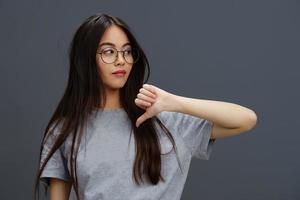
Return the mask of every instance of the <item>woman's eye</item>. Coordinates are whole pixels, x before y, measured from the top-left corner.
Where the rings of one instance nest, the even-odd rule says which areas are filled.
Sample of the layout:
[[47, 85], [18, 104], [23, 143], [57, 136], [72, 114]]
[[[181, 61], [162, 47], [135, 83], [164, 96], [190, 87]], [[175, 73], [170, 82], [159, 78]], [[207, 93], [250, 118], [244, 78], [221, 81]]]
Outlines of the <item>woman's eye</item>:
[[104, 50], [103, 53], [106, 54], [113, 54], [114, 52], [115, 51], [110, 49], [108, 50]]
[[131, 49], [127, 49], [129, 50], [125, 50], [125, 54], [128, 55], [132, 54], [131, 53]]

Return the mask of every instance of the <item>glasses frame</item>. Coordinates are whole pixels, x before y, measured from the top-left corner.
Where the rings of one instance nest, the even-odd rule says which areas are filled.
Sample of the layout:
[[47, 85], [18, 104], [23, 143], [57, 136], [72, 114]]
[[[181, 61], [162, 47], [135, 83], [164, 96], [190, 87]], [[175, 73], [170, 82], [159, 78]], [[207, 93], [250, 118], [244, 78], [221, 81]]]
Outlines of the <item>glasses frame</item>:
[[111, 48], [117, 51], [117, 53], [114, 61], [112, 62], [105, 62], [102, 56], [104, 50], [105, 50], [104, 48], [101, 52], [97, 52], [97, 54], [100, 54], [100, 56], [103, 62], [107, 64], [111, 64], [117, 61], [119, 53], [120, 52], [122, 52], [122, 57], [124, 58], [125, 62], [129, 64], [133, 64], [137, 62], [139, 58], [139, 52], [137, 48], [131, 47], [131, 50], [134, 50], [132, 49], [136, 50], [137, 56], [136, 60], [132, 63], [128, 62], [125, 57], [124, 54], [124, 52], [128, 50], [129, 49], [123, 50], [118, 50], [114, 47], [108, 47]]

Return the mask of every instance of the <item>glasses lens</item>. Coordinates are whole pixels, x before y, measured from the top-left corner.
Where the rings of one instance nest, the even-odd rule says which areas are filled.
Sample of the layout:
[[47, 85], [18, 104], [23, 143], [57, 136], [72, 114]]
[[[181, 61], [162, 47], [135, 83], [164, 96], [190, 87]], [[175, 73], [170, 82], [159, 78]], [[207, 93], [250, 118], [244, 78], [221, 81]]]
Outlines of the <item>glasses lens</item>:
[[135, 48], [129, 48], [131, 49], [124, 50], [124, 57], [126, 61], [126, 62], [131, 64], [136, 63], [139, 57], [139, 53], [137, 49]]
[[101, 55], [102, 57], [103, 62], [107, 63], [111, 63], [115, 62], [117, 56], [117, 52], [116, 50], [112, 48], [107, 48], [109, 49], [105, 49], [103, 50]]

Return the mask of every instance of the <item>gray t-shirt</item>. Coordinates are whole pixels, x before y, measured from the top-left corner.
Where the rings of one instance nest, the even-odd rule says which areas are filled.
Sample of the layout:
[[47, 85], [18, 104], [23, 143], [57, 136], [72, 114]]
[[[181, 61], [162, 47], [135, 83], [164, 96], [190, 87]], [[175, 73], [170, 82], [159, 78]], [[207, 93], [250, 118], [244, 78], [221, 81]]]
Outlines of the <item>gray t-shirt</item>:
[[[133, 164], [135, 155], [134, 136], [130, 137], [131, 125], [126, 112], [121, 108], [116, 109], [105, 109], [97, 113], [93, 112], [89, 121], [85, 134], [82, 139], [78, 154], [77, 173], [80, 193], [82, 194], [81, 199], [86, 200], [179, 200], [181, 196], [186, 180], [191, 160], [193, 158], [208, 160], [210, 156], [214, 140], [210, 140], [213, 124], [213, 122], [204, 119], [181, 113], [165, 111], [161, 112], [157, 115], [162, 122], [172, 134], [177, 146], [178, 155], [183, 172], [181, 173], [176, 156], [175, 152], [161, 156], [162, 162], [162, 169], [161, 173], [166, 182], [161, 181], [156, 185], [145, 183], [139, 186], [134, 182], [133, 175]], [[47, 164], [41, 176], [42, 183], [49, 185], [49, 178], [53, 177], [65, 180], [70, 180], [70, 167], [67, 163], [67, 159], [70, 154], [70, 147], [71, 143], [70, 136], [63, 144], [53, 155]], [[161, 146], [161, 152], [164, 153], [171, 151], [172, 144], [166, 135], [162, 131], [157, 123]], [[41, 165], [53, 141], [52, 136], [46, 143], [43, 150]], [[74, 200], [76, 199], [73, 187], [69, 199]], [[54, 133], [59, 135], [59, 128], [57, 128]]]

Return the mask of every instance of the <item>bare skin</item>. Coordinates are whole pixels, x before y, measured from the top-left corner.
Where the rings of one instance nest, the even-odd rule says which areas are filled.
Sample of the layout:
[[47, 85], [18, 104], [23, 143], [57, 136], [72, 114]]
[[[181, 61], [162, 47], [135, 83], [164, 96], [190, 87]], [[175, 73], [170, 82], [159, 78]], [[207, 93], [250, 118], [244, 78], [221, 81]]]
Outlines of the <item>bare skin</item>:
[[[107, 98], [106, 105], [104, 105], [104, 108], [121, 108], [120, 97], [120, 90], [125, 84], [131, 71], [133, 65], [126, 62], [120, 51], [118, 54], [117, 60], [113, 63], [108, 64], [104, 62], [101, 58], [100, 54], [96, 54], [96, 61], [100, 72], [100, 76], [104, 83], [105, 87], [105, 91]], [[116, 48], [118, 50], [125, 50], [130, 47], [128, 39], [126, 33], [124, 33], [122, 29], [114, 25], [113, 25], [107, 29], [101, 39], [98, 46], [98, 52], [109, 49], [112, 47]], [[126, 70], [126, 75], [123, 77], [116, 77], [111, 73], [120, 69]], [[105, 43], [112, 43], [110, 44], [103, 44]]]
[[248, 108], [232, 103], [220, 101], [209, 100], [190, 98], [176, 95], [172, 94], [153, 85], [148, 84], [144, 84], [142, 88], [140, 89], [136, 99], [135, 100], [136, 105], [146, 110], [146, 112], [137, 119], [136, 125], [137, 127], [147, 119], [152, 117], [163, 111], [179, 112], [191, 115], [209, 120], [213, 122], [214, 124], [211, 137], [212, 139], [221, 138], [229, 136], [233, 136], [250, 130], [256, 125], [257, 117], [254, 111]]
[[72, 185], [70, 182], [67, 182], [63, 180], [54, 178], [51, 178], [50, 181], [50, 187], [49, 192], [50, 196], [50, 200], [68, 200], [69, 198], [70, 193]]

